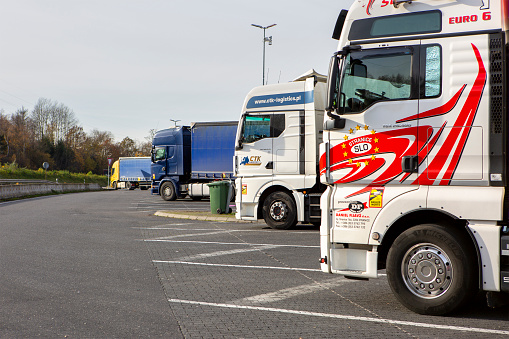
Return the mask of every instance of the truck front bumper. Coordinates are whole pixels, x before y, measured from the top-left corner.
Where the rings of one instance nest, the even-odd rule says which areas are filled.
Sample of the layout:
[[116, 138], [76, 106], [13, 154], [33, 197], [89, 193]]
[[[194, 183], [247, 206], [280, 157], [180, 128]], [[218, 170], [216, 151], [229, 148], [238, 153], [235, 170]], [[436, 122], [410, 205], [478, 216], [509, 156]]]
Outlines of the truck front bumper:
[[236, 219], [240, 220], [255, 221], [257, 220], [257, 215], [258, 203], [243, 203], [236, 201], [236, 215], [235, 213]]

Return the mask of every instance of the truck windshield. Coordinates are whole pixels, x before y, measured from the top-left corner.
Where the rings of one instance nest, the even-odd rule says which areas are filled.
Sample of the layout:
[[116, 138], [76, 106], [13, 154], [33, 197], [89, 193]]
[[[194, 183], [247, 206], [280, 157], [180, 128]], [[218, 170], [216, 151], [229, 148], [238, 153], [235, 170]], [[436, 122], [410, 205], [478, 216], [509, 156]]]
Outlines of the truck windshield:
[[337, 105], [339, 113], [355, 113], [363, 111], [368, 107], [376, 102], [380, 101], [402, 99], [410, 99], [411, 95], [412, 65], [412, 55], [409, 50], [405, 50], [399, 49], [398, 51], [382, 53], [379, 51], [352, 51], [345, 58], [338, 101]]

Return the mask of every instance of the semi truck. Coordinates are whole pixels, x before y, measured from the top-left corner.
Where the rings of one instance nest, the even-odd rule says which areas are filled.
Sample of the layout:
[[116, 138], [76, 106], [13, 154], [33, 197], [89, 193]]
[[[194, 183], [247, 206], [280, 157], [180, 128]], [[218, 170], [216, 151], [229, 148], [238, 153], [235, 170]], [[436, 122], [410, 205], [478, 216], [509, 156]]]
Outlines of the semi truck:
[[509, 253], [508, 136], [507, 108], [509, 7], [507, 0], [450, 1], [434, 0], [360, 0], [339, 14], [333, 37], [339, 39], [339, 45], [330, 62], [323, 141], [320, 147], [320, 179], [327, 187], [321, 199], [322, 221], [320, 228], [321, 268], [324, 272], [339, 274], [355, 279], [378, 278], [380, 269], [385, 268], [389, 285], [399, 301], [409, 309], [420, 314], [439, 315], [453, 312], [472, 299], [478, 291], [486, 292], [489, 305], [507, 302], [509, 287]]
[[219, 122], [196, 122], [188, 126], [181, 126], [158, 131], [154, 136], [152, 144], [151, 166], [152, 180], [152, 194], [158, 194], [165, 200], [170, 201], [188, 196], [195, 200], [199, 200], [210, 195], [207, 183], [217, 180], [234, 180], [232, 159], [234, 154], [234, 145], [238, 121], [221, 121]]
[[250, 91], [245, 99], [238, 127], [235, 145], [236, 207], [236, 218], [244, 220], [257, 220], [263, 218], [269, 227], [279, 229], [289, 229], [298, 222], [320, 224], [320, 197], [325, 187], [320, 183], [318, 172], [318, 147], [322, 139], [322, 130], [326, 91], [326, 77], [311, 70], [289, 83], [260, 86]]
[[121, 157], [112, 164], [110, 181], [110, 185], [113, 189], [124, 188], [131, 190], [138, 188], [145, 190], [149, 189], [151, 185], [151, 162], [150, 157]]

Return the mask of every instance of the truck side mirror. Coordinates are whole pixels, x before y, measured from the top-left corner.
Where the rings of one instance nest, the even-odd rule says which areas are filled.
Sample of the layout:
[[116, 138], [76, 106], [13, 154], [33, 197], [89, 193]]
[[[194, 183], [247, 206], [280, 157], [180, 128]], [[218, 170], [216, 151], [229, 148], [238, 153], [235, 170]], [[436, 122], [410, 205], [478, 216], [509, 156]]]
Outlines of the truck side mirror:
[[342, 129], [344, 128], [346, 123], [346, 119], [337, 116], [332, 118], [334, 119], [332, 120], [326, 120], [324, 123], [323, 130], [327, 130]]

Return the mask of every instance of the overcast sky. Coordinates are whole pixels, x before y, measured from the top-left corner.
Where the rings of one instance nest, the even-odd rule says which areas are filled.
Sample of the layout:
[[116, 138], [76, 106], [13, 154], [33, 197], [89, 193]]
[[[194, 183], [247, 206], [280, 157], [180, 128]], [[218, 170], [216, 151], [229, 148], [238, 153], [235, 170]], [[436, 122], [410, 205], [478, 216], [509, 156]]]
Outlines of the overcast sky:
[[87, 133], [95, 129], [112, 132], [117, 142], [127, 136], [143, 142], [151, 129], [162, 129], [175, 125], [170, 119], [180, 120], [179, 125], [202, 121], [238, 120], [245, 95], [254, 87], [262, 84], [262, 64], [263, 30], [250, 26], [254, 24], [266, 26], [276, 23], [278, 25], [267, 30], [267, 36], [273, 36], [273, 45], [266, 47], [266, 77], [269, 84], [290, 81], [312, 68], [326, 75], [330, 56], [335, 51], [337, 43], [331, 36], [339, 11], [350, 6], [352, 0], [258, 0], [254, 1], [228, 0], [16, 0], [3, 2], [0, 6], [0, 29], [3, 33], [0, 39], [0, 107], [9, 115], [23, 106], [31, 111], [38, 99], [42, 97], [64, 104], [74, 111], [76, 117]]

